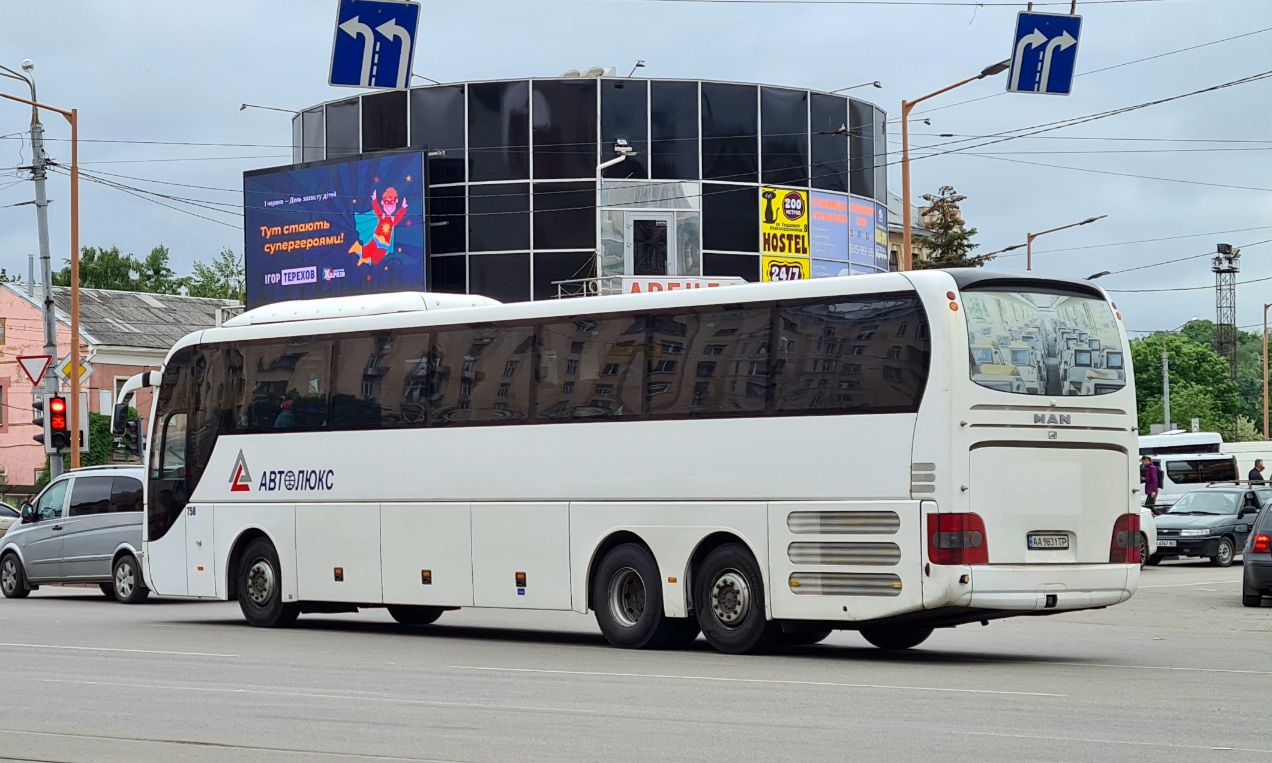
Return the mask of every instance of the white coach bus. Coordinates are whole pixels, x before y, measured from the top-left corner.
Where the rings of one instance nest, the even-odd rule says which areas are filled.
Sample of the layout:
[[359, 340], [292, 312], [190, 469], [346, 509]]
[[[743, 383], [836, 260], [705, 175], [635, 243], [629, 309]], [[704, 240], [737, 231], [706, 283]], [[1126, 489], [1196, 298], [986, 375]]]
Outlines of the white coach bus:
[[882, 649], [912, 648], [942, 626], [1115, 605], [1134, 594], [1139, 574], [1135, 404], [1124, 331], [1105, 293], [1089, 284], [967, 271], [853, 277], [502, 305], [480, 297], [416, 293], [277, 304], [257, 309], [178, 342], [159, 375], [151, 423], [144, 569], [156, 594], [238, 600], [248, 623], [268, 627], [291, 625], [298, 615], [383, 607], [403, 625], [431, 624], [447, 610], [475, 607], [593, 612], [606, 639], [620, 647], [674, 647], [703, 634], [712, 647], [729, 654], [818, 641], [835, 629], [854, 629]]

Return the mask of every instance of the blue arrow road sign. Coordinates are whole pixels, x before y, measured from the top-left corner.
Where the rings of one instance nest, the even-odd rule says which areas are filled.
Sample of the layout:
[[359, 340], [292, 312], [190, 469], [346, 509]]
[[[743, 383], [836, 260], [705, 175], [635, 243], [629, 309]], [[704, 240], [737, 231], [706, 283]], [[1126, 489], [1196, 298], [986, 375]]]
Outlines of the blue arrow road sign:
[[399, 89], [408, 87], [412, 68], [415, 35], [418, 27], [420, 6], [416, 3], [397, 0], [340, 0], [332, 51], [329, 84], [335, 86]]
[[1072, 88], [1082, 16], [1020, 12], [1015, 33], [1007, 88], [1009, 92], [1068, 95]]

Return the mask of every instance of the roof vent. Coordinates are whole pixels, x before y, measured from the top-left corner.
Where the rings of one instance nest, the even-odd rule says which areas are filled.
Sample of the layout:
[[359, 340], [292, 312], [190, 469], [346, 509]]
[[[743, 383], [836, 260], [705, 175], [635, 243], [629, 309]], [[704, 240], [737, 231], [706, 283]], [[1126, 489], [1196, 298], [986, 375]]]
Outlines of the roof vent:
[[501, 304], [497, 301], [477, 295], [416, 292], [399, 292], [399, 293], [301, 300], [276, 303], [251, 310], [224, 322], [224, 326], [233, 327], [363, 316], [391, 314]]

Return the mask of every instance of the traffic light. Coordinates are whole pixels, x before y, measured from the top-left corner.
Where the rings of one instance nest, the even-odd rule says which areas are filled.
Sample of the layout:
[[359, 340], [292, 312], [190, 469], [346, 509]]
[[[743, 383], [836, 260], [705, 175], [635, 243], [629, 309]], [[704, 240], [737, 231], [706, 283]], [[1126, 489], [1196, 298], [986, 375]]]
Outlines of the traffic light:
[[48, 443], [56, 451], [70, 446], [69, 415], [66, 398], [59, 396], [51, 396], [46, 399], [48, 418]]
[[32, 423], [40, 428], [42, 431], [32, 436], [35, 441], [45, 446], [46, 452], [50, 452], [49, 449], [50, 438], [48, 437], [49, 431], [45, 414], [45, 400], [37, 395], [32, 403], [34, 411]]
[[126, 421], [124, 436], [125, 442], [127, 446], [127, 450], [137, 457], [141, 457], [143, 449], [141, 426], [141, 421], [137, 419]]

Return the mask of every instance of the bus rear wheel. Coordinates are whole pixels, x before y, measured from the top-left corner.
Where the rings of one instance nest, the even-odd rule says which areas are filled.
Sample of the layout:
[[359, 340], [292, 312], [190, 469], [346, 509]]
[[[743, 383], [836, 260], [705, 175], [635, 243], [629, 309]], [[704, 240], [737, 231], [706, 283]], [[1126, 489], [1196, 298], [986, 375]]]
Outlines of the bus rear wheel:
[[887, 627], [865, 628], [860, 631], [861, 635], [871, 644], [879, 648], [889, 651], [897, 651], [909, 649], [922, 644], [933, 632], [934, 628], [914, 627], [894, 627]]
[[242, 555], [237, 580], [237, 591], [241, 610], [248, 623], [257, 627], [285, 627], [294, 623], [299, 615], [299, 605], [295, 603], [286, 604], [282, 601], [281, 568], [276, 550], [272, 543], [264, 538], [257, 538], [250, 542]]
[[730, 543], [718, 547], [709, 552], [694, 572], [694, 604], [699, 626], [709, 644], [720, 652], [732, 654], [748, 653], [761, 650], [776, 642], [780, 635], [780, 624], [766, 620], [763, 581], [759, 566], [750, 552], [740, 544]]
[[443, 611], [440, 607], [424, 606], [390, 605], [386, 608], [391, 617], [400, 624], [410, 626], [420, 626], [432, 624], [439, 619]]
[[628, 543], [617, 546], [606, 553], [591, 580], [591, 600], [598, 625], [607, 641], [613, 646], [636, 649], [647, 648], [684, 647], [697, 637], [697, 626], [692, 620], [665, 617], [660, 574], [655, 559], [649, 550], [638, 544]]

